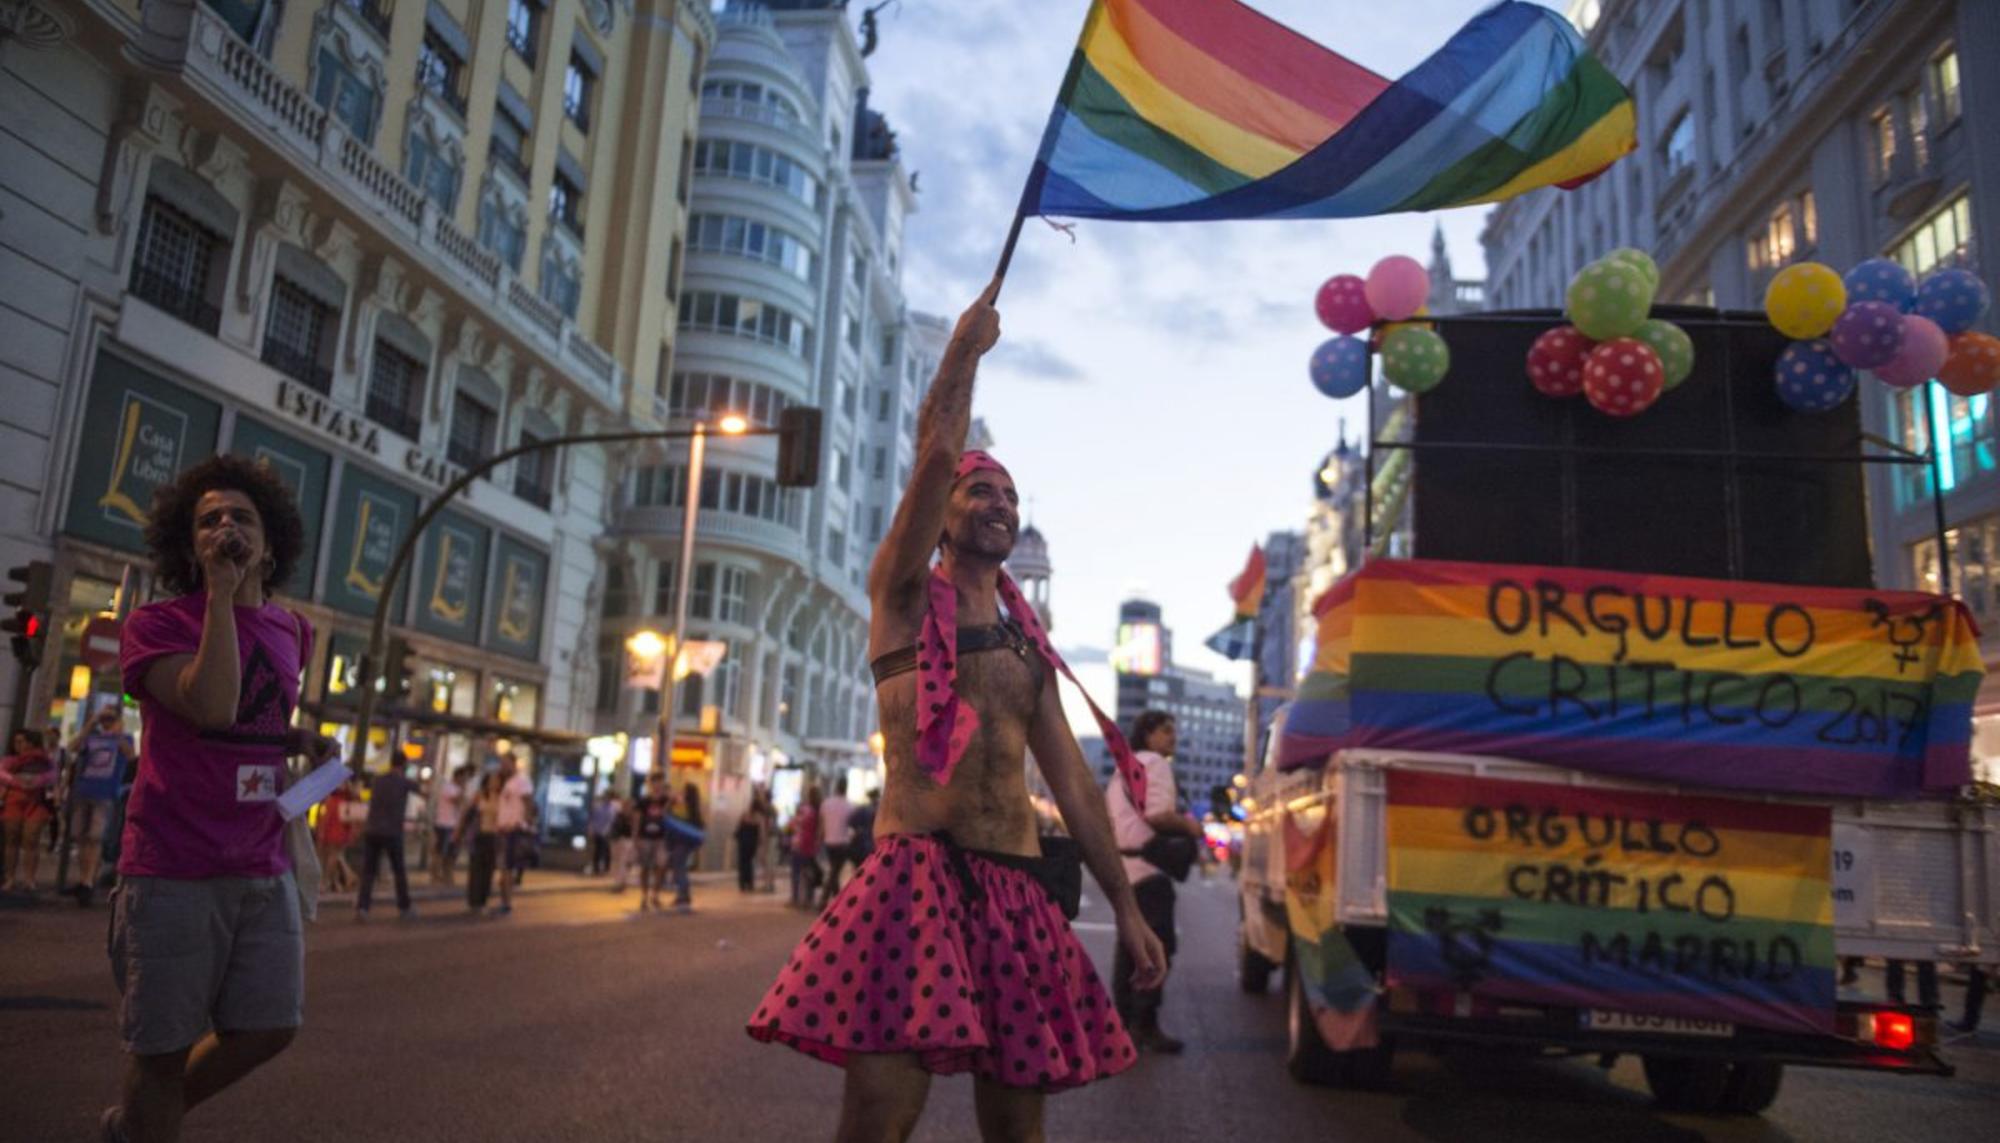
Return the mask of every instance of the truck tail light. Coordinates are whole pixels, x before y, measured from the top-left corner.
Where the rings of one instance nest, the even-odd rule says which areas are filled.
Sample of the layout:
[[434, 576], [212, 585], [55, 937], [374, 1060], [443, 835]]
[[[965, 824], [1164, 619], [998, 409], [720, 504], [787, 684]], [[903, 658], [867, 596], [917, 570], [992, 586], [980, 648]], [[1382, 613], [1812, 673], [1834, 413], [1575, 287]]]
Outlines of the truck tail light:
[[1915, 1043], [1915, 1021], [1909, 1014], [1893, 1012], [1875, 1013], [1874, 1024], [1874, 1041], [1877, 1046], [1894, 1051], [1908, 1051]]

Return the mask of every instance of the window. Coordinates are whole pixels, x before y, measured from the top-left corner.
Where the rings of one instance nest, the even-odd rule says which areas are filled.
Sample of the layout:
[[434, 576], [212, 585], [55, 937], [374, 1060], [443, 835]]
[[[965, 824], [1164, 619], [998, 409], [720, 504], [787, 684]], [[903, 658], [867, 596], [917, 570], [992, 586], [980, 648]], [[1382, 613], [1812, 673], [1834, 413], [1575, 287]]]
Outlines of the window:
[[1804, 191], [1799, 199], [1801, 232], [1803, 245], [1809, 249], [1817, 246], [1817, 224], [1816, 197], [1811, 190]]
[[890, 418], [892, 398], [892, 394], [889, 389], [885, 388], [877, 392], [876, 409], [876, 422], [885, 424]]
[[675, 236], [671, 242], [666, 295], [670, 305], [677, 296], [680, 282], [683, 254], [683, 242], [681, 236]]
[[573, 233], [580, 237], [584, 231], [581, 217], [582, 195], [580, 188], [565, 175], [559, 172], [552, 178], [549, 203], [549, 215], [560, 222]]
[[886, 446], [878, 446], [874, 452], [874, 462], [872, 468], [872, 476], [877, 479], [883, 478], [886, 474], [888, 450]]
[[374, 87], [330, 49], [322, 49], [319, 56], [314, 95], [315, 101], [341, 123], [348, 132], [364, 143], [373, 144], [376, 116], [376, 93]]
[[653, 614], [670, 616], [675, 613], [677, 585], [676, 565], [669, 561], [661, 561], [657, 566], [654, 606]]
[[804, 203], [818, 208], [822, 190], [819, 180], [789, 158], [770, 149], [728, 140], [706, 139], [695, 145], [693, 173], [749, 180], [773, 185], [785, 190]]
[[1929, 148], [1928, 125], [1923, 93], [1920, 87], [1912, 87], [1902, 95], [1901, 99], [1911, 142], [1911, 157], [1916, 170], [1921, 171], [1929, 166]]
[[1753, 234], [1749, 243], [1749, 265], [1754, 270], [1774, 269], [1790, 263], [1802, 249], [1810, 249], [1816, 242], [1817, 232], [1816, 203], [1811, 192], [1807, 191], [1774, 207], [1761, 231]]
[[1915, 226], [1890, 252], [1890, 256], [1916, 275], [1921, 276], [1942, 265], [1973, 269], [1971, 221], [1969, 195], [1961, 193]]
[[526, 158], [528, 128], [503, 104], [496, 105], [492, 126], [490, 151], [495, 162], [502, 168], [514, 174], [524, 185], [530, 180]]
[[541, 14], [538, 0], [510, 0], [506, 30], [506, 40], [510, 48], [532, 67], [535, 61]]
[[1933, 85], [1941, 128], [1949, 127], [1959, 119], [1962, 109], [1958, 61], [1955, 48], [1948, 48], [1933, 60], [1931, 67]]
[[224, 238], [160, 198], [147, 197], [130, 283], [131, 292], [145, 301], [214, 336], [219, 329], [220, 307], [227, 244]]
[[427, 25], [420, 47], [416, 76], [417, 85], [433, 92], [462, 117], [466, 109], [463, 87], [464, 61], [440, 30]]
[[693, 170], [693, 159], [694, 151], [693, 140], [687, 136], [682, 136], [680, 161], [677, 173], [676, 195], [679, 205], [686, 206], [689, 200]]
[[574, 265], [552, 251], [544, 260], [540, 281], [540, 292], [543, 298], [563, 313], [565, 317], [575, 321], [580, 303], [581, 286], [580, 273]]
[[862, 322], [858, 315], [849, 314], [846, 321], [845, 341], [848, 346], [857, 353], [861, 350], [863, 334]]
[[[703, 562], [696, 565], [694, 577], [691, 586], [689, 615], [705, 619], [714, 618], [716, 566], [713, 562]], [[707, 490], [711, 486], [704, 486], [704, 497]]]
[[459, 165], [438, 148], [428, 136], [420, 132], [414, 132], [410, 135], [405, 173], [406, 178], [444, 212], [449, 213], [454, 209], [460, 183]]
[[512, 272], [518, 273], [525, 248], [526, 228], [521, 212], [507, 209], [491, 197], [481, 200], [479, 209], [477, 238], [480, 245], [498, 255], [507, 265]]
[[463, 391], [454, 393], [452, 420], [450, 424], [447, 457], [453, 464], [469, 468], [484, 462], [491, 454], [497, 417], [493, 409]]
[[868, 535], [870, 544], [879, 543], [884, 533], [884, 508], [877, 504], [869, 509], [869, 520]]
[[844, 449], [837, 449], [833, 451], [834, 465], [834, 486], [844, 490], [849, 489], [851, 484], [852, 467], [848, 451]]
[[829, 529], [827, 540], [827, 558], [835, 567], [844, 567], [846, 562], [846, 535], [838, 526]]
[[680, 300], [678, 320], [682, 328], [728, 333], [777, 345], [808, 359], [812, 352], [812, 337], [809, 325], [797, 315], [756, 299], [706, 291], [685, 292]]
[[338, 312], [284, 277], [274, 277], [261, 356], [263, 361], [301, 383], [324, 395], [330, 392], [332, 380], [332, 349], [337, 332]]
[[1876, 183], [1886, 182], [1890, 177], [1896, 153], [1895, 121], [1889, 110], [1885, 108], [1876, 112], [1870, 119], [1873, 171]]
[[746, 569], [733, 566], [724, 566], [721, 574], [718, 610], [715, 618], [720, 621], [741, 624], [746, 621], [750, 574]]
[[625, 563], [615, 559], [607, 563], [604, 593], [602, 599], [602, 615], [607, 618], [625, 616], [630, 605], [628, 578]]
[[[551, 505], [552, 493], [548, 473], [552, 466], [550, 454], [546, 451], [532, 451], [520, 455], [515, 461], [514, 491], [516, 496], [546, 510]], [[536, 434], [524, 431], [521, 435], [520, 444], [524, 446], [542, 443], [542, 438]]]
[[572, 51], [563, 84], [563, 104], [565, 115], [581, 129], [589, 131], [591, 103], [598, 76], [581, 55]]
[[696, 214], [690, 218], [688, 226], [689, 240], [695, 250], [740, 256], [778, 266], [804, 281], [811, 282], [816, 272], [817, 257], [804, 238], [789, 230], [739, 216], [716, 214]]
[[416, 411], [420, 406], [425, 376], [425, 364], [378, 338], [374, 347], [366, 403], [367, 417], [407, 438], [414, 439], [419, 435], [420, 421]]
[[[1964, 523], [1945, 532], [1946, 558], [1950, 561], [1953, 593], [1964, 602], [1981, 625], [1991, 624], [1996, 614], [1995, 592], [2000, 589], [2000, 558], [1995, 557], [2000, 548], [2000, 517], [1987, 516]], [[1937, 540], [1927, 539], [1910, 546], [1912, 569], [1918, 589], [1935, 593], [1943, 591]]]
[[1665, 163], [1664, 178], [1669, 179], [1693, 167], [1695, 159], [1695, 138], [1693, 116], [1684, 109], [1676, 118], [1668, 131], [1663, 152]]

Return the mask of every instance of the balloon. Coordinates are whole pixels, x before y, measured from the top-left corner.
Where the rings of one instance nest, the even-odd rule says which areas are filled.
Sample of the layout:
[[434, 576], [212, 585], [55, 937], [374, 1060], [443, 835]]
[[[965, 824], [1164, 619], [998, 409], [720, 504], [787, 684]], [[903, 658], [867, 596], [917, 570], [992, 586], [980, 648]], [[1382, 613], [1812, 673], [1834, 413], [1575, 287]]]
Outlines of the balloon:
[[1610, 416], [1622, 417], [1636, 415], [1652, 405], [1663, 390], [1665, 373], [1659, 357], [1649, 345], [1635, 338], [1618, 338], [1602, 343], [1590, 351], [1584, 369], [1584, 395], [1593, 408]]
[[1444, 377], [1449, 368], [1449, 350], [1442, 337], [1430, 329], [1413, 326], [1397, 330], [1385, 338], [1382, 353], [1384, 377], [1392, 384], [1409, 393], [1423, 393], [1435, 387]]
[[1828, 332], [1846, 307], [1846, 289], [1840, 278], [1831, 268], [1819, 263], [1800, 263], [1782, 269], [1770, 282], [1765, 297], [1765, 309], [1772, 325], [1787, 336], [1799, 340], [1818, 338]]
[[1555, 398], [1572, 397], [1582, 392], [1585, 359], [1596, 343], [1585, 337], [1572, 326], [1565, 325], [1549, 329], [1536, 338], [1527, 355], [1527, 371], [1530, 382], [1543, 395]]
[[1892, 360], [1874, 368], [1875, 376], [1884, 383], [1899, 388], [1914, 387], [1934, 378], [1947, 359], [1950, 348], [1950, 339], [1934, 321], [1916, 314], [1907, 314], [1902, 319], [1904, 336], [1901, 350]]
[[1421, 264], [1406, 256], [1395, 255], [1380, 259], [1370, 271], [1365, 284], [1366, 301], [1377, 316], [1385, 320], [1398, 321], [1414, 316], [1428, 299], [1430, 287], [1429, 274]]
[[1775, 372], [1776, 392], [1781, 401], [1794, 410], [1806, 412], [1823, 412], [1838, 406], [1855, 390], [1854, 372], [1836, 356], [1830, 343], [1823, 339], [1795, 341], [1780, 354]]
[[1347, 273], [1330, 278], [1319, 288], [1315, 300], [1315, 309], [1320, 321], [1329, 328], [1340, 334], [1353, 334], [1365, 328], [1374, 321], [1375, 315], [1366, 298], [1364, 281], [1358, 276]]
[[1863, 301], [1850, 304], [1836, 321], [1829, 339], [1836, 354], [1846, 364], [1854, 368], [1874, 368], [1893, 360], [1900, 351], [1905, 337], [1903, 326], [1904, 316], [1895, 306], [1883, 301]]
[[1656, 292], [1660, 278], [1660, 272], [1654, 259], [1648, 253], [1633, 247], [1623, 247], [1615, 249], [1605, 256], [1603, 260], [1623, 262], [1638, 270]]
[[1567, 311], [1575, 327], [1586, 336], [1599, 341], [1630, 335], [1646, 320], [1655, 293], [1640, 270], [1626, 262], [1603, 260], [1585, 267], [1572, 279], [1567, 292]]
[[1990, 392], [2000, 384], [2000, 338], [1979, 332], [1965, 332], [1950, 338], [1950, 354], [1937, 374], [1937, 379], [1945, 388], [1962, 397], [1970, 397]]
[[1660, 319], [1652, 319], [1643, 323], [1632, 336], [1653, 349], [1659, 358], [1664, 373], [1663, 390], [1671, 390], [1677, 387], [1690, 375], [1694, 362], [1694, 349], [1691, 337], [1677, 325]]
[[1850, 270], [1843, 280], [1849, 303], [1866, 301], [1885, 302], [1905, 313], [1910, 312], [1916, 301], [1917, 288], [1914, 276], [1900, 264], [1890, 259], [1877, 257], [1863, 261]]
[[1367, 387], [1369, 374], [1367, 346], [1361, 339], [1350, 335], [1326, 340], [1312, 354], [1310, 373], [1313, 384], [1324, 395], [1335, 399], [1353, 396]]
[[1990, 301], [1990, 295], [1985, 284], [1968, 271], [1957, 269], [1937, 270], [1926, 277], [1918, 288], [1914, 312], [1935, 321], [1947, 334], [1957, 335], [1966, 332], [1985, 311]]

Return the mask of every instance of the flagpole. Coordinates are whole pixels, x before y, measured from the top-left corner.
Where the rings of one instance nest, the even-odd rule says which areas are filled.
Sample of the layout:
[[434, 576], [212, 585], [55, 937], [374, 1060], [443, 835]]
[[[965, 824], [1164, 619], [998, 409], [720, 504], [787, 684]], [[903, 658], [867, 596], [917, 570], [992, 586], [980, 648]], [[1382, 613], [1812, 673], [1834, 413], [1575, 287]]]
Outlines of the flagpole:
[[1026, 215], [1018, 208], [1004, 244], [994, 275], [994, 288], [992, 300], [997, 302], [1004, 280], [1009, 268]]

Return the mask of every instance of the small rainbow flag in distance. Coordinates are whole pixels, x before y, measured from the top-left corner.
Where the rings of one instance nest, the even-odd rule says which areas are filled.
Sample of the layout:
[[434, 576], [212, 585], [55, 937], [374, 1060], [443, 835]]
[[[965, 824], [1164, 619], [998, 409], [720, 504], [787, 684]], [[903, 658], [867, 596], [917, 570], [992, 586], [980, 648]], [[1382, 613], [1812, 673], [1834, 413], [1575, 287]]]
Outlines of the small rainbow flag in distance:
[[1255, 657], [1257, 649], [1256, 626], [1267, 584], [1267, 562], [1260, 545], [1254, 545], [1242, 571], [1229, 582], [1228, 591], [1234, 603], [1234, 613], [1231, 622], [1205, 640], [1205, 646], [1226, 658], [1233, 660], [1247, 660]]
[[1356, 217], [1504, 200], [1541, 185], [1579, 186], [1637, 146], [1632, 96], [1587, 49], [1573, 27], [1556, 12], [1519, 0], [1504, 0], [1481, 13], [1415, 69], [1393, 83], [1233, 0], [1095, 0], [1061, 88], [1022, 199], [1021, 214], [1143, 221]]

